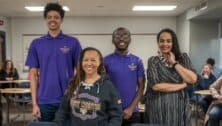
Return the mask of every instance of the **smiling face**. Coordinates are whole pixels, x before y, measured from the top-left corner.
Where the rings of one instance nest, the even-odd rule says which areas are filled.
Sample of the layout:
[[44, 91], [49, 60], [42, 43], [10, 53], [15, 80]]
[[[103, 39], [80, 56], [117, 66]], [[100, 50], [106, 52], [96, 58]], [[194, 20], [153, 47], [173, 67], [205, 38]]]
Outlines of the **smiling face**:
[[60, 26], [62, 23], [62, 19], [60, 14], [59, 13], [59, 12], [52, 10], [48, 12], [46, 16], [46, 20], [48, 28], [50, 31], [55, 31], [60, 30]]
[[97, 52], [93, 50], [88, 50], [90, 51], [86, 51], [83, 57], [82, 64], [83, 71], [84, 71], [86, 76], [90, 76], [98, 74], [98, 67], [99, 67], [101, 63], [99, 55]]
[[211, 66], [207, 64], [205, 64], [202, 69], [203, 74], [205, 74], [209, 75], [210, 74], [212, 70], [211, 71]]
[[164, 33], [161, 33], [158, 41], [158, 46], [160, 50], [161, 53], [164, 54], [168, 54], [170, 51], [171, 53], [171, 51], [173, 47], [172, 37], [170, 33], [166, 32], [162, 32]]
[[123, 28], [121, 28], [117, 29], [115, 32], [114, 30], [113, 37], [113, 43], [115, 46], [117, 51], [123, 52], [128, 50], [128, 46], [129, 46], [131, 40], [130, 33], [127, 29]]

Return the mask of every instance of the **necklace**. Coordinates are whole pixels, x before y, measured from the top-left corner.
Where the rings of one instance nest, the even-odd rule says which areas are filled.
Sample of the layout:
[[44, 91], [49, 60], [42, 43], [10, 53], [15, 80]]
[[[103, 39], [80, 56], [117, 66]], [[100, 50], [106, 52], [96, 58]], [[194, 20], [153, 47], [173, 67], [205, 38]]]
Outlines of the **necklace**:
[[163, 56], [159, 55], [160, 60], [164, 65], [165, 66], [169, 68], [172, 68], [173, 66], [173, 65], [169, 63], [167, 59]]

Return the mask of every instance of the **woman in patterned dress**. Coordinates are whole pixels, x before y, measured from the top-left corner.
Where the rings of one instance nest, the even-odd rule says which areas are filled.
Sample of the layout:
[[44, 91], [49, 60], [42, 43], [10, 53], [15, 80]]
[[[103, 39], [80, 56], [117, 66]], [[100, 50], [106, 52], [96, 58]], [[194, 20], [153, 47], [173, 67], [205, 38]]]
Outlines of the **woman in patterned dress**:
[[158, 33], [157, 38], [157, 42], [159, 51], [157, 56], [153, 56], [148, 59], [148, 67], [147, 72], [148, 86], [146, 104], [147, 109], [145, 114], [149, 120], [149, 123], [156, 124], [162, 124], [165, 126], [190, 126], [189, 112], [189, 108], [188, 104], [189, 100], [188, 95], [185, 89], [188, 85], [196, 83], [197, 79], [197, 76], [192, 67], [190, 59], [186, 53], [181, 53], [179, 47], [176, 34], [170, 29], [163, 29]]

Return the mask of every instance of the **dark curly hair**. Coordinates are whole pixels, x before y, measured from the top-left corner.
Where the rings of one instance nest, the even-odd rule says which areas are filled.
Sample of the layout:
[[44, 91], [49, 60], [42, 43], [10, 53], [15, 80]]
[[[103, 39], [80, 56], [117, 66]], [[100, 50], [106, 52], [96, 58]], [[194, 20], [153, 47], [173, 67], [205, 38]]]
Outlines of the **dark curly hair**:
[[212, 66], [216, 65], [215, 64], [215, 60], [212, 58], [208, 58], [206, 61], [206, 63], [211, 65]]
[[57, 11], [60, 15], [63, 20], [65, 13], [65, 12], [60, 4], [56, 3], [49, 3], [45, 6], [44, 11], [44, 18], [46, 18], [49, 11]]

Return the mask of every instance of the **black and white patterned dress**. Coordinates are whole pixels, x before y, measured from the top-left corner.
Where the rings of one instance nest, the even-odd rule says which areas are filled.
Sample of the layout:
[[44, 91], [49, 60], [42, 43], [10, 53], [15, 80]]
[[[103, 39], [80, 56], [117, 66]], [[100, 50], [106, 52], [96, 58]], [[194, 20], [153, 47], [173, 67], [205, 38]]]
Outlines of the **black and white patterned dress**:
[[[149, 123], [156, 124], [162, 124], [166, 126], [190, 126], [190, 111], [188, 94], [185, 90], [185, 89], [179, 91], [173, 92], [165, 92], [153, 91], [151, 87], [156, 84], [159, 83], [182, 83], [182, 79], [179, 74], [178, 74], [174, 68], [168, 67], [166, 66], [159, 56], [154, 56], [150, 58], [149, 57], [148, 64], [147, 74], [148, 86], [147, 84], [148, 88], [146, 95], [147, 95], [146, 104], [146, 112], [145, 114], [149, 120]], [[190, 59], [186, 53], [183, 53], [178, 61], [184, 67], [193, 71], [192, 65]]]

